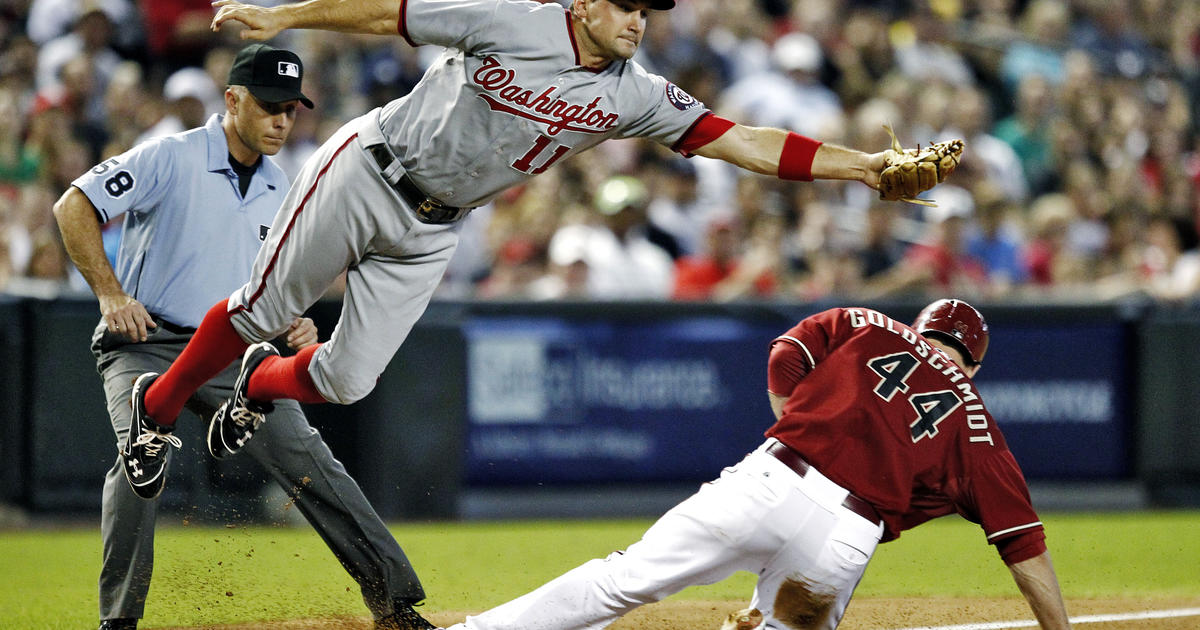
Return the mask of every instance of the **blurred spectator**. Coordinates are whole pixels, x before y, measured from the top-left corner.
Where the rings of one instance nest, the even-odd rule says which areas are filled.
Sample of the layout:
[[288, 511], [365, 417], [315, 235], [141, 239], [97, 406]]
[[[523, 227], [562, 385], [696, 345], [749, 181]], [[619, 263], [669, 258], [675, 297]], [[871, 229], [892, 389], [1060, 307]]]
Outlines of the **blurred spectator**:
[[372, 103], [385, 103], [408, 94], [423, 75], [424, 69], [416, 52], [401, 39], [383, 40], [372, 38], [361, 50], [361, 69], [362, 85], [360, 89]]
[[1057, 182], [1050, 139], [1050, 133], [1053, 110], [1053, 98], [1047, 81], [1039, 75], [1031, 74], [1022, 79], [1018, 89], [1017, 108], [1015, 113], [996, 124], [993, 134], [1011, 146], [1020, 160], [1025, 177], [1033, 194], [1039, 194], [1053, 188]]
[[1078, 217], [1069, 198], [1061, 193], [1042, 195], [1033, 202], [1030, 219], [1030, 240], [1023, 254], [1024, 264], [1031, 283], [1039, 289], [1068, 288], [1086, 279], [1083, 261], [1067, 247], [1067, 236], [1071, 223]]
[[838, 73], [836, 89], [846, 106], [854, 107], [876, 96], [878, 82], [891, 71], [895, 64], [894, 55], [888, 33], [888, 24], [882, 11], [854, 8], [847, 19], [840, 37], [835, 40], [834, 47], [830, 52], [830, 60]]
[[1070, 163], [1065, 173], [1065, 193], [1069, 199], [1076, 215], [1067, 229], [1067, 247], [1082, 258], [1090, 265], [1094, 264], [1102, 258], [1110, 240], [1110, 227], [1106, 217], [1110, 211], [1110, 199], [1103, 189], [1096, 168], [1084, 159]]
[[988, 275], [983, 264], [969, 254], [966, 247], [968, 223], [974, 212], [971, 196], [966, 190], [950, 185], [945, 185], [938, 190], [938, 206], [926, 208], [927, 224], [927, 235], [907, 250], [902, 261], [890, 270], [865, 283], [863, 294], [869, 299], [899, 295], [945, 295], [982, 296], [988, 293]]
[[701, 95], [683, 83], [689, 68], [700, 67], [722, 85], [727, 84], [731, 73], [724, 58], [711, 49], [703, 38], [694, 36], [689, 32], [691, 25], [682, 20], [647, 20], [646, 32], [634, 59], [651, 72], [664, 76], [675, 77], [683, 88], [699, 100], [705, 102]]
[[819, 82], [818, 77], [824, 58], [818, 42], [808, 34], [796, 32], [781, 36], [773, 46], [771, 55], [772, 69], [753, 74], [732, 84], [723, 92], [720, 105], [730, 116], [744, 120], [749, 124], [780, 127], [811, 137], [828, 137], [828, 129], [839, 122], [843, 114], [839, 99], [833, 91]]
[[132, 147], [142, 132], [163, 115], [157, 108], [158, 100], [149, 98], [143, 83], [144, 76], [140, 65], [131, 61], [125, 61], [115, 71], [104, 98], [106, 113], [105, 125], [109, 133], [108, 143], [101, 152], [101, 159], [121, 153]]
[[720, 211], [710, 212], [699, 197], [696, 169], [691, 160], [675, 158], [669, 160], [662, 165], [657, 191], [648, 208], [649, 222], [665, 236], [659, 241], [673, 258], [699, 253], [705, 241], [708, 228], [714, 220], [727, 217], [720, 217]]
[[1095, 60], [1100, 71], [1105, 74], [1127, 78], [1139, 78], [1152, 71], [1157, 71], [1161, 61], [1158, 54], [1150, 47], [1144, 36], [1136, 31], [1130, 7], [1130, 0], [1077, 0], [1077, 4], [1082, 10], [1082, 19], [1078, 21], [1071, 35], [1072, 45], [1084, 50]]
[[[103, 103], [103, 95], [97, 92], [95, 74], [89, 57], [82, 55], [70, 59], [60, 70], [61, 84], [38, 92], [32, 111], [35, 121], [43, 119], [43, 115], [49, 114], [45, 119], [54, 121], [54, 130], [42, 139], [48, 139], [52, 136], [61, 137], [72, 144], [72, 149], [77, 149], [82, 145], [82, 154], [79, 158], [83, 168], [88, 168], [87, 163], [97, 159], [109, 137], [104, 118], [94, 119], [89, 115], [91, 102]], [[68, 155], [62, 146], [51, 143], [39, 147], [48, 155], [54, 155], [69, 159], [76, 157]], [[57, 165], [57, 161], [47, 165], [52, 168]]]
[[896, 217], [898, 210], [897, 204], [879, 201], [871, 205], [868, 212], [861, 244], [857, 249], [858, 273], [863, 280], [872, 279], [893, 268], [903, 257], [907, 245], [897, 238], [895, 227]]
[[[706, 257], [712, 222], [734, 221], [737, 290], [712, 292], [712, 300], [767, 297], [754, 281], [760, 273], [773, 278], [768, 297], [790, 299], [865, 298], [902, 279], [888, 294], [939, 289], [939, 274], [973, 259], [987, 273], [983, 295], [1100, 300], [1145, 293], [1173, 259], [1160, 216], [1200, 221], [1200, 3], [1175, 0], [975, 0], [971, 2], [886, 2], [879, 0], [691, 0], [651, 17], [637, 60], [669, 76], [720, 115], [786, 127], [845, 145], [884, 148], [891, 144], [881, 126], [891, 124], [906, 146], [952, 137], [965, 138], [967, 150], [951, 184], [976, 194], [971, 218], [951, 204], [923, 220], [918, 205], [879, 204], [872, 190], [835, 183], [787, 184], [737, 173], [720, 160], [681, 157], [636, 141], [614, 141], [552, 169], [539, 183], [515, 189], [471, 215], [461, 238], [480, 245], [460, 248], [437, 293], [442, 298], [535, 299], [668, 296], [673, 265], [667, 262], [631, 281], [604, 279], [645, 244], [655, 260]], [[23, 0], [0, 7], [0, 226], [8, 275], [29, 273], [39, 218], [28, 213], [46, 186], [64, 187], [84, 168], [127, 149], [138, 139], [191, 125], [217, 106], [238, 31], [212, 36], [210, 0]], [[291, 36], [317, 69], [306, 90], [321, 97], [322, 109], [302, 114], [279, 162], [289, 173], [352, 112], [407, 93], [438, 49], [410, 47], [401, 39], [303, 31]], [[633, 174], [651, 191], [649, 208], [603, 214], [593, 202], [602, 183], [618, 172]], [[657, 277], [656, 291], [611, 289], [638, 286]], [[620, 215], [636, 218], [619, 238]], [[921, 255], [932, 274], [916, 273]], [[1021, 265], [1012, 266], [1012, 248], [1019, 248]]]
[[961, 166], [964, 172], [979, 171], [973, 175], [989, 182], [1012, 201], [1023, 201], [1028, 198], [1029, 189], [1021, 161], [1012, 146], [988, 132], [992, 126], [991, 106], [983, 92], [976, 87], [966, 86], [955, 91], [949, 103], [949, 128], [940, 132], [936, 139], [962, 137], [970, 149], [964, 153]]
[[210, 0], [140, 0], [139, 5], [142, 11], [146, 27], [148, 53], [168, 73], [186, 66], [201, 66], [206, 52], [212, 41], [210, 25], [214, 12]]
[[710, 223], [706, 231], [706, 245], [702, 253], [684, 257], [676, 261], [675, 280], [672, 298], [678, 300], [708, 300], [725, 301], [746, 297], [767, 297], [776, 291], [776, 279], [771, 265], [762, 260], [760, 254], [770, 254], [779, 247], [773, 243], [765, 248], [756, 248], [757, 241], [752, 239], [749, 257], [743, 265], [741, 250], [745, 239], [734, 220], [721, 220]]
[[933, 12], [934, 3], [927, 7], [921, 2], [918, 7], [907, 19], [894, 23], [891, 28], [892, 42], [895, 50], [897, 67], [905, 75], [924, 84], [946, 82], [955, 85], [966, 85], [974, 83], [974, 74], [963, 55], [948, 44], [947, 23]]
[[9, 285], [14, 274], [7, 240], [3, 237], [4, 225], [0, 221], [0, 293], [6, 293]]
[[1015, 93], [1022, 80], [1032, 74], [1041, 75], [1050, 85], [1059, 86], [1065, 79], [1066, 72], [1064, 58], [1070, 26], [1070, 9], [1064, 0], [1034, 0], [1025, 9], [1021, 22], [1022, 38], [1014, 41], [1006, 50], [1001, 64], [1001, 77], [1009, 93]]
[[61, 90], [63, 82], [69, 79], [62, 74], [64, 66], [73, 59], [82, 56], [87, 58], [92, 74], [90, 80], [94, 87], [93, 98], [87, 105], [87, 116], [93, 120], [103, 119], [102, 95], [122, 58], [110, 47], [113, 34], [113, 24], [105, 12], [97, 8], [85, 10], [78, 18], [71, 31], [42, 45], [38, 52], [36, 86], [39, 91], [46, 93]]
[[26, 33], [35, 44], [41, 46], [68, 33], [85, 13], [92, 11], [102, 11], [112, 25], [116, 27], [115, 36], [120, 49], [124, 51], [132, 51], [140, 45], [144, 34], [140, 13], [132, 0], [31, 0], [26, 25]]
[[967, 239], [966, 251], [968, 255], [982, 263], [988, 279], [987, 287], [988, 297], [995, 298], [1007, 295], [1026, 281], [1026, 272], [1020, 256], [1024, 245], [1021, 230], [1011, 219], [1016, 213], [1015, 206], [995, 187], [985, 181], [975, 189], [975, 229]]
[[602, 222], [568, 225], [560, 228], [549, 243], [550, 260], [561, 266], [568, 266], [582, 259], [588, 266], [588, 297], [602, 299], [664, 299], [670, 296], [674, 281], [673, 264], [667, 252], [647, 239], [647, 222], [646, 209], [649, 202], [649, 192], [641, 181], [631, 176], [617, 176], [603, 182], [596, 190], [593, 206], [602, 218]]
[[1146, 291], [1155, 298], [1177, 302], [1195, 297], [1200, 290], [1200, 253], [1196, 246], [1200, 244], [1194, 224], [1186, 219], [1161, 216], [1153, 218], [1147, 227], [1144, 269]]
[[209, 108], [219, 102], [222, 103], [220, 111], [225, 111], [222, 98], [223, 90], [218, 88], [211, 78], [204, 70], [194, 67], [185, 67], [173, 72], [164, 84], [162, 97], [165, 104], [162, 117], [136, 139], [134, 145], [151, 139], [181, 132], [185, 130], [202, 126], [210, 113]]
[[770, 19], [762, 12], [756, 0], [694, 0], [686, 4], [694, 6], [695, 32], [705, 39], [706, 45], [724, 60], [723, 67], [727, 68], [729, 73], [728, 81], [732, 83], [769, 69], [771, 49], [768, 44], [770, 32]]
[[12, 89], [0, 85], [0, 196], [4, 193], [4, 188], [32, 181], [37, 177], [40, 164], [39, 155], [25, 141], [24, 117], [21, 112], [17, 96]]

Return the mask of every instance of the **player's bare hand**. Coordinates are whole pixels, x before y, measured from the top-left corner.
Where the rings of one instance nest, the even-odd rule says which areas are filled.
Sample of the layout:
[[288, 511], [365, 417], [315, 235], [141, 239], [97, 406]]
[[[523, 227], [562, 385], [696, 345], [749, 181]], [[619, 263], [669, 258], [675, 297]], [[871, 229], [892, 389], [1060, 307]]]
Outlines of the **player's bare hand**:
[[104, 321], [110, 332], [118, 335], [131, 342], [147, 341], [148, 330], [156, 327], [154, 321], [141, 303], [130, 296], [125, 294], [99, 297], [100, 307]]
[[297, 350], [316, 344], [318, 337], [318, 332], [314, 322], [309, 318], [296, 318], [288, 329], [286, 336], [286, 342], [289, 348]]
[[863, 171], [861, 181], [865, 184], [873, 189], [878, 190], [880, 186], [880, 174], [886, 166], [889, 155], [895, 152], [889, 150], [884, 151], [872, 154], [867, 154], [866, 159], [866, 164]]
[[211, 24], [212, 31], [220, 31], [223, 24], [230, 21], [238, 22], [246, 27], [240, 34], [241, 39], [248, 39], [261, 41], [271, 39], [284, 29], [285, 25], [275, 17], [278, 15], [269, 8], [246, 4], [233, 0], [218, 0], [212, 4], [217, 10]]

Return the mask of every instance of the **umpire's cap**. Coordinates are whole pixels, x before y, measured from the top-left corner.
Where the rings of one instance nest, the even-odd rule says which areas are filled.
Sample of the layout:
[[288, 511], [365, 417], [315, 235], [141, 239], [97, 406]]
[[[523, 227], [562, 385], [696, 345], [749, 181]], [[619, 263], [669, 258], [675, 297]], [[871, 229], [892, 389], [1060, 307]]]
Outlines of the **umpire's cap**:
[[294, 100], [298, 100], [311, 110], [314, 106], [312, 101], [301, 92], [303, 66], [299, 57], [293, 52], [258, 43], [246, 47], [239, 51], [229, 72], [228, 85], [243, 85], [257, 98], [268, 103], [279, 103]]
[[951, 344], [963, 352], [965, 358], [972, 364], [980, 364], [986, 353], [989, 342], [989, 333], [988, 326], [981, 313], [966, 302], [955, 299], [943, 299], [934, 302], [925, 307], [917, 317], [912, 327], [919, 333]]

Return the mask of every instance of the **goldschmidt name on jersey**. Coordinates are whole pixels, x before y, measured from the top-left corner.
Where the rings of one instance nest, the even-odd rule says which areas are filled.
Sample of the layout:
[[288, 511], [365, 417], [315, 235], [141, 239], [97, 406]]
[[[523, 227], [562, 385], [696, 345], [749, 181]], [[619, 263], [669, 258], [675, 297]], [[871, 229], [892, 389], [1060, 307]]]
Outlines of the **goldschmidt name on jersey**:
[[[922, 337], [911, 328], [892, 319], [877, 311], [866, 309], [849, 308], [847, 312], [852, 327], [859, 328], [872, 325], [898, 335], [907, 342], [913, 345], [917, 355], [924, 359], [929, 366], [946, 376], [958, 390], [956, 396], [959, 404], [966, 404], [967, 420], [968, 428], [975, 432], [968, 436], [969, 442], [995, 445], [989, 429], [988, 417], [972, 382], [964, 379], [965, 375], [956, 364], [941, 352], [936, 350]], [[914, 434], [914, 441], [926, 436], [936, 435], [936, 425]]]

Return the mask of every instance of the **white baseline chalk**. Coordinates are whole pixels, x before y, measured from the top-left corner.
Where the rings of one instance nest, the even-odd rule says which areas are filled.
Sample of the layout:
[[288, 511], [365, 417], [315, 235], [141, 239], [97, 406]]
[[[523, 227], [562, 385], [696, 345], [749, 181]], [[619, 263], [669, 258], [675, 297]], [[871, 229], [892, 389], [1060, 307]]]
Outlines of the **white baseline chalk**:
[[[1200, 616], [1200, 608], [1186, 608], [1126, 613], [1082, 616], [1070, 618], [1073, 624], [1099, 623], [1136, 620], [1159, 619], [1195, 616]], [[1020, 628], [1038, 628], [1038, 622], [1030, 620], [1011, 621], [977, 623], [953, 625], [912, 627], [897, 630], [1004, 630]]]

